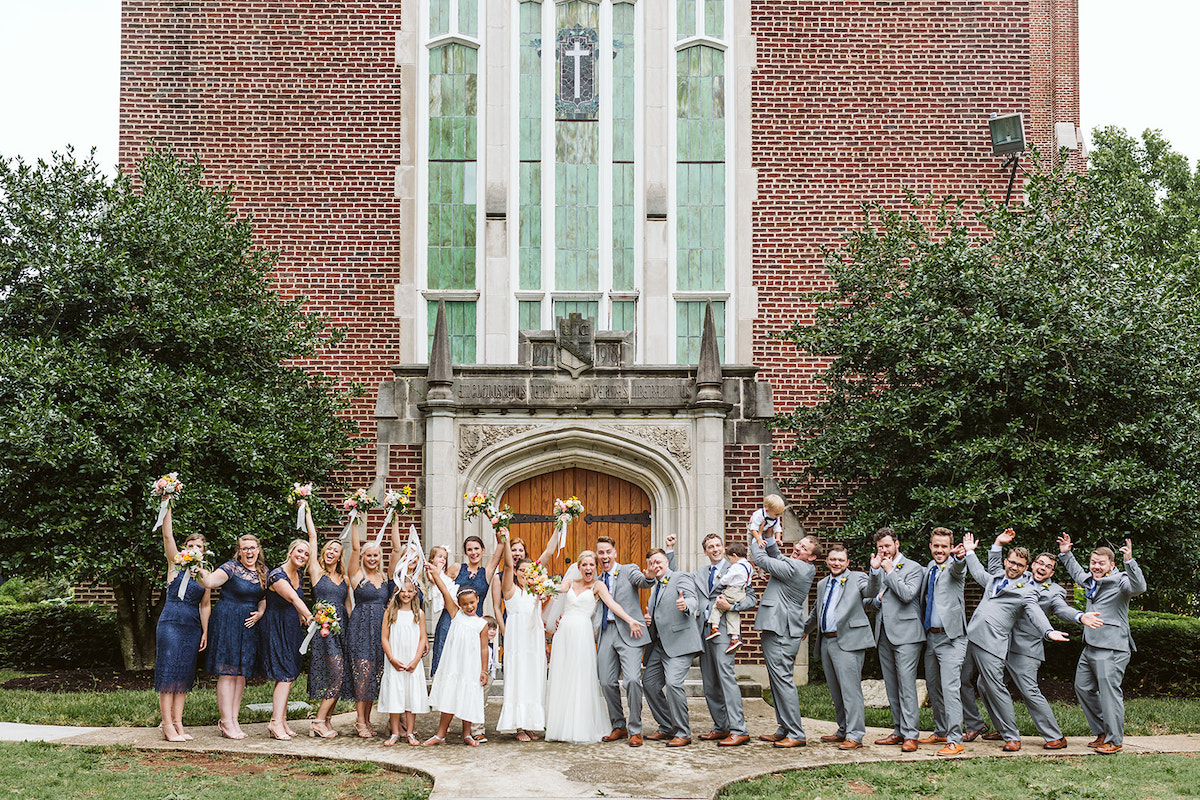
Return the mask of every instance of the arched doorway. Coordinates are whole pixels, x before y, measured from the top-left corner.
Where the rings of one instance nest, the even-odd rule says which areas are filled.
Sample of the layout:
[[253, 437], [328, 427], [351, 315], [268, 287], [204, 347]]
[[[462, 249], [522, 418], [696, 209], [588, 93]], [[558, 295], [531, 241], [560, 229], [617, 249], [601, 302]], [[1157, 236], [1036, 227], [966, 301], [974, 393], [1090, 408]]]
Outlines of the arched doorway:
[[520, 522], [512, 526], [511, 535], [525, 540], [527, 552], [533, 559], [543, 551], [553, 531], [552, 511], [555, 499], [578, 496], [586, 513], [569, 526], [566, 547], [545, 565], [550, 574], [561, 574], [580, 551], [593, 549], [598, 536], [608, 536], [616, 541], [619, 562], [642, 564], [651, 545], [651, 506], [648, 494], [633, 483], [614, 476], [590, 470], [574, 467], [541, 474], [521, 481], [509, 487], [502, 496], [501, 503], [509, 505], [516, 514], [544, 517], [540, 520]]

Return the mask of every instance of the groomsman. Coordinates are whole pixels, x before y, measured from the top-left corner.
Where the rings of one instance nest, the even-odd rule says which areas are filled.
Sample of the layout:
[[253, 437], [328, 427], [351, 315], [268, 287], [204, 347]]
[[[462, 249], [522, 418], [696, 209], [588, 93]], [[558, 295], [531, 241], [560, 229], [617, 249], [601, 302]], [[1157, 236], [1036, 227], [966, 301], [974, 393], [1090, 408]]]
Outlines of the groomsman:
[[1130, 599], [1146, 590], [1147, 586], [1143, 573], [1133, 557], [1131, 539], [1120, 548], [1126, 571], [1116, 570], [1115, 555], [1109, 547], [1099, 547], [1092, 551], [1088, 570], [1084, 570], [1071, 552], [1072, 544], [1069, 534], [1063, 533], [1058, 540], [1060, 551], [1059, 558], [1075, 583], [1085, 588], [1088, 612], [1096, 612], [1103, 620], [1103, 626], [1084, 628], [1084, 649], [1077, 667], [1075, 682], [1075, 692], [1095, 739], [1088, 745], [1100, 753], [1111, 754], [1121, 751], [1123, 742], [1124, 710], [1121, 683], [1132, 652], [1136, 650], [1130, 629], [1128, 615]]
[[[1052, 711], [1038, 684], [1038, 673], [1045, 657], [1042, 635], [1027, 617], [1021, 616], [1013, 633], [1006, 660], [1006, 669], [1022, 697], [1036, 727], [1045, 740], [1044, 749], [1051, 750], [1064, 749], [1067, 743]], [[1065, 600], [1066, 590], [1052, 579], [1057, 563], [1051, 553], [1041, 553], [1034, 559], [1031, 570], [1036, 595], [1039, 605], [1047, 615], [1053, 614], [1061, 619], [1074, 622], [1079, 617], [1082, 624], [1088, 627], [1099, 627], [1102, 623], [1097, 614], [1092, 611], [1081, 615]], [[989, 567], [998, 549], [994, 547], [989, 553]], [[996, 554], [995, 559], [998, 565], [1000, 557]]]
[[922, 645], [926, 638], [921, 619], [921, 591], [925, 573], [918, 563], [906, 559], [900, 551], [899, 540], [892, 528], [883, 526], [875, 534], [876, 553], [871, 559], [871, 576], [879, 579], [882, 587], [875, 601], [878, 611], [875, 623], [875, 636], [888, 700], [894, 724], [893, 733], [874, 742], [878, 745], [901, 745], [904, 753], [918, 750], [919, 714], [916, 677]]
[[[717, 741], [719, 746], [736, 746], [744, 744], [750, 740], [746, 726], [741, 695], [734, 671], [734, 653], [726, 652], [730, 639], [723, 616], [718, 625], [719, 635], [704, 641], [700, 662], [705, 699], [714, 724], [712, 730], [699, 736], [702, 741]], [[719, 610], [747, 611], [756, 605], [757, 599], [748, 585], [745, 599], [732, 605], [721, 595], [717, 580], [729, 568], [722, 536], [713, 533], [705, 536], [702, 545], [710, 564], [697, 569], [691, 575], [701, 606], [698, 623], [704, 629], [708, 611], [714, 603]]]
[[820, 657], [835, 710], [838, 727], [836, 734], [821, 736], [821, 742], [838, 742], [840, 750], [853, 750], [861, 747], [865, 731], [865, 714], [861, 680], [862, 667], [866, 651], [874, 645], [869, 621], [863, 608], [863, 600], [873, 598], [878, 589], [877, 580], [860, 571], [848, 571], [848, 552], [843, 545], [835, 544], [829, 548], [825, 559], [831, 574], [818, 582], [817, 601], [805, 624], [805, 636], [815, 631], [814, 655]]
[[[1054, 630], [1038, 604], [1032, 578], [1026, 573], [1030, 560], [1028, 551], [1022, 547], [1011, 548], [1003, 562], [1004, 574], [997, 576], [989, 574], [974, 553], [978, 543], [972, 534], [966, 533], [963, 538], [966, 553], [966, 565], [973, 579], [983, 587], [983, 595], [967, 627], [968, 649], [961, 677], [963, 692], [964, 715], [967, 711], [967, 695], [976, 678], [980, 679], [985, 704], [1005, 743], [1002, 749], [1008, 752], [1019, 751], [1021, 744], [1011, 697], [1004, 681], [1004, 669], [1009, 643], [1019, 615], [1026, 614], [1044, 637], [1057, 641], [1067, 641], [1067, 634]], [[964, 735], [964, 740], [973, 740], [980, 730]]]
[[929, 547], [933, 559], [928, 564], [922, 586], [924, 628], [926, 632], [925, 669], [926, 683], [935, 721], [934, 733], [917, 741], [922, 744], [944, 744], [937, 754], [941, 756], [958, 755], [965, 751], [962, 741], [963, 708], [960, 687], [961, 672], [967, 648], [964, 590], [966, 571], [964, 558], [966, 550], [962, 544], [954, 545], [952, 531], [943, 526], [932, 529]]
[[817, 557], [818, 543], [810, 537], [801, 538], [793, 547], [790, 556], [784, 556], [774, 536], [764, 539], [764, 523], [751, 528], [750, 554], [752, 562], [770, 576], [761, 599], [755, 622], [755, 629], [761, 631], [761, 644], [773, 698], [778, 727], [774, 733], [761, 735], [760, 739], [782, 748], [801, 747], [806, 745], [794, 675], [795, 662], [804, 632], [803, 607], [816, 572], [813, 563]]
[[645, 734], [644, 739], [655, 740], [669, 739], [667, 747], [688, 746], [692, 740], [684, 681], [694, 657], [702, 651], [703, 644], [696, 618], [700, 605], [690, 575], [668, 569], [668, 555], [661, 549], [655, 548], [648, 552], [644, 576], [652, 587], [647, 616], [651, 642], [645, 653], [643, 680], [647, 703], [659, 726], [657, 731]]

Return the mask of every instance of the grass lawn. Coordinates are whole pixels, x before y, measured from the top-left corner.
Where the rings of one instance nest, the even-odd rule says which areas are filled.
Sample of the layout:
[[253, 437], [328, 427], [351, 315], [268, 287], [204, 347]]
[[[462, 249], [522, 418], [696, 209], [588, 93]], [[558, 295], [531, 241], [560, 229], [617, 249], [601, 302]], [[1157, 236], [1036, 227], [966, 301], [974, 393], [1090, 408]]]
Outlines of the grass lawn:
[[423, 778], [390, 771], [370, 762], [349, 763], [270, 757], [239, 756], [227, 753], [139, 752], [129, 748], [74, 747], [39, 743], [0, 743], [0, 786], [7, 787], [3, 795], [20, 800], [57, 800], [69, 797], [86, 797], [101, 800], [125, 800], [132, 797], [168, 798], [175, 800], [273, 800], [283, 797], [299, 800], [319, 800], [350, 797], [372, 800], [427, 800], [432, 785]]
[[728, 786], [719, 795], [720, 800], [780, 800], [784, 798], [819, 798], [826, 800], [870, 797], [880, 799], [939, 798], [947, 800], [1023, 799], [1048, 800], [1170, 800], [1174, 798], [1195, 798], [1200, 784], [1200, 758], [1187, 755], [1133, 755], [1124, 753], [1113, 757], [1051, 757], [991, 758], [921, 763], [873, 763], [790, 771]]

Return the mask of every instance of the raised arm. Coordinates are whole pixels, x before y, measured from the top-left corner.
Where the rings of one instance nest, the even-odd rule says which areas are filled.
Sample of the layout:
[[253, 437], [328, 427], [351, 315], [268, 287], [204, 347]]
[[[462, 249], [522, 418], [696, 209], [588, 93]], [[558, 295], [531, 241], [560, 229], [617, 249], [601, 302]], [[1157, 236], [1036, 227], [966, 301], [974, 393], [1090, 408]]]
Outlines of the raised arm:
[[430, 562], [426, 562], [425, 568], [427, 573], [439, 590], [444, 600], [444, 613], [448, 613], [452, 619], [458, 613], [459, 609], [455, 598], [451, 593], [440, 571]]
[[[347, 576], [352, 587], [359, 582], [359, 576], [362, 572], [361, 567], [361, 560], [362, 542], [359, 536], [357, 524], [351, 524], [351, 552], [347, 568]], [[388, 571], [387, 575], [392, 574]]]
[[973, 550], [968, 550], [965, 560], [966, 566], [973, 580], [982, 587], [986, 588], [992, 576], [986, 571]]
[[175, 562], [176, 557], [180, 554], [173, 533], [173, 525], [172, 510], [170, 504], [168, 504], [162, 528], [163, 544], [165, 556], [168, 562], [168, 576], [172, 575], [177, 569]]
[[560, 536], [565, 536], [565, 528], [560, 530], [556, 528], [550, 537], [544, 550], [537, 560], [541, 565], [547, 565], [549, 560], [557, 550], [557, 544]]
[[502, 550], [509, 551], [508, 542], [504, 541], [497, 544], [486, 565], [486, 576], [488, 584], [490, 585], [503, 556]]
[[1127, 538], [1124, 546], [1120, 548], [1125, 568], [1125, 574], [1129, 583], [1129, 596], [1136, 596], [1146, 591], [1147, 583], [1143, 573], [1133, 556], [1131, 539]]
[[1063, 531], [1057, 541], [1060, 549], [1059, 560], [1065, 567], [1073, 582], [1081, 586], [1085, 586], [1090, 578], [1089, 573], [1079, 564], [1072, 551], [1072, 541], [1069, 535]]
[[[503, 541], [498, 544], [498, 549], [503, 550], [503, 574], [501, 586], [503, 599], [508, 599], [513, 595], [514, 589], [514, 563], [512, 553], [508, 541]], [[499, 608], [499, 603], [496, 603], [496, 618], [498, 622], [502, 620], [502, 615]]]
[[626, 622], [630, 627], [632, 635], [636, 638], [640, 638], [645, 624], [627, 614], [621, 606], [612, 598], [611, 594], [605, 586], [599, 581], [593, 582], [593, 590], [605, 605], [613, 611], [614, 615]]
[[[797, 570], [795, 565], [790, 560], [778, 555], [771, 555], [769, 549], [762, 544], [761, 532], [755, 530], [754, 537], [750, 544], [750, 551], [751, 559], [755, 565], [772, 577], [785, 579], [795, 574]], [[778, 548], [772, 545], [777, 554]]]
[[324, 568], [318, 547], [318, 539], [316, 530], [307, 501], [301, 500], [304, 511], [304, 520], [308, 535], [310, 557], [307, 564], [307, 568], [311, 584], [315, 587], [320, 578]]

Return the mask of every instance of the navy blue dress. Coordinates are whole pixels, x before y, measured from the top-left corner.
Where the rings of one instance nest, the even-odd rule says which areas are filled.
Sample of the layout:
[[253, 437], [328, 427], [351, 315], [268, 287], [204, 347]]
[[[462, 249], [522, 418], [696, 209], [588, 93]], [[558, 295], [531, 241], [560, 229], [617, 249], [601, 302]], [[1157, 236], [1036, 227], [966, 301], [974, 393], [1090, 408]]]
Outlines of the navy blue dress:
[[329, 603], [335, 607], [342, 633], [325, 636], [318, 630], [310, 644], [310, 661], [308, 683], [309, 698], [313, 700], [342, 699], [352, 699], [350, 681], [346, 680], [346, 660], [344, 656], [344, 642], [348, 627], [345, 603], [348, 592], [348, 580], [336, 585], [327, 575], [323, 573], [312, 590], [314, 609], [317, 602]]
[[363, 576], [354, 590], [355, 605], [350, 617], [345, 644], [351, 659], [351, 669], [353, 680], [353, 697], [356, 702], [373, 702], [377, 700], [385, 661], [382, 645], [382, 622], [386, 605], [391, 596], [393, 583], [389, 580], [378, 588]]
[[[266, 612], [261, 622], [263, 674], [270, 680], [280, 682], [292, 682], [302, 673], [302, 656], [298, 651], [307, 629], [301, 625], [299, 614], [293, 604], [274, 591], [267, 591]], [[268, 576], [268, 589], [280, 580], [289, 581], [288, 577], [282, 566], [271, 571]], [[304, 599], [303, 584], [299, 588], [293, 586], [300, 598]]]
[[184, 599], [178, 597], [180, 582], [187, 574], [187, 570], [180, 570], [168, 586], [166, 601], [157, 623], [156, 631], [155, 692], [176, 694], [189, 692], [194, 683], [200, 643], [203, 632], [200, 619], [199, 606], [205, 595], [206, 589], [189, 576]]
[[255, 673], [259, 648], [259, 631], [255, 628], [245, 628], [245, 620], [255, 611], [264, 594], [257, 571], [247, 568], [238, 561], [231, 560], [217, 568], [231, 576], [221, 588], [220, 599], [215, 605], [210, 619], [206, 669], [210, 673], [226, 676], [252, 677]]
[[[484, 603], [489, 587], [486, 567], [481, 565], [475, 573], [471, 574], [464, 563], [460, 568], [454, 581], [456, 587], [471, 587], [475, 589], [478, 595], [478, 602], [475, 616], [483, 616]], [[441, 654], [451, 622], [451, 615], [444, 610], [439, 618], [435, 631], [430, 675], [435, 674], [439, 665]], [[457, 594], [457, 589], [451, 589], [452, 593]]]

